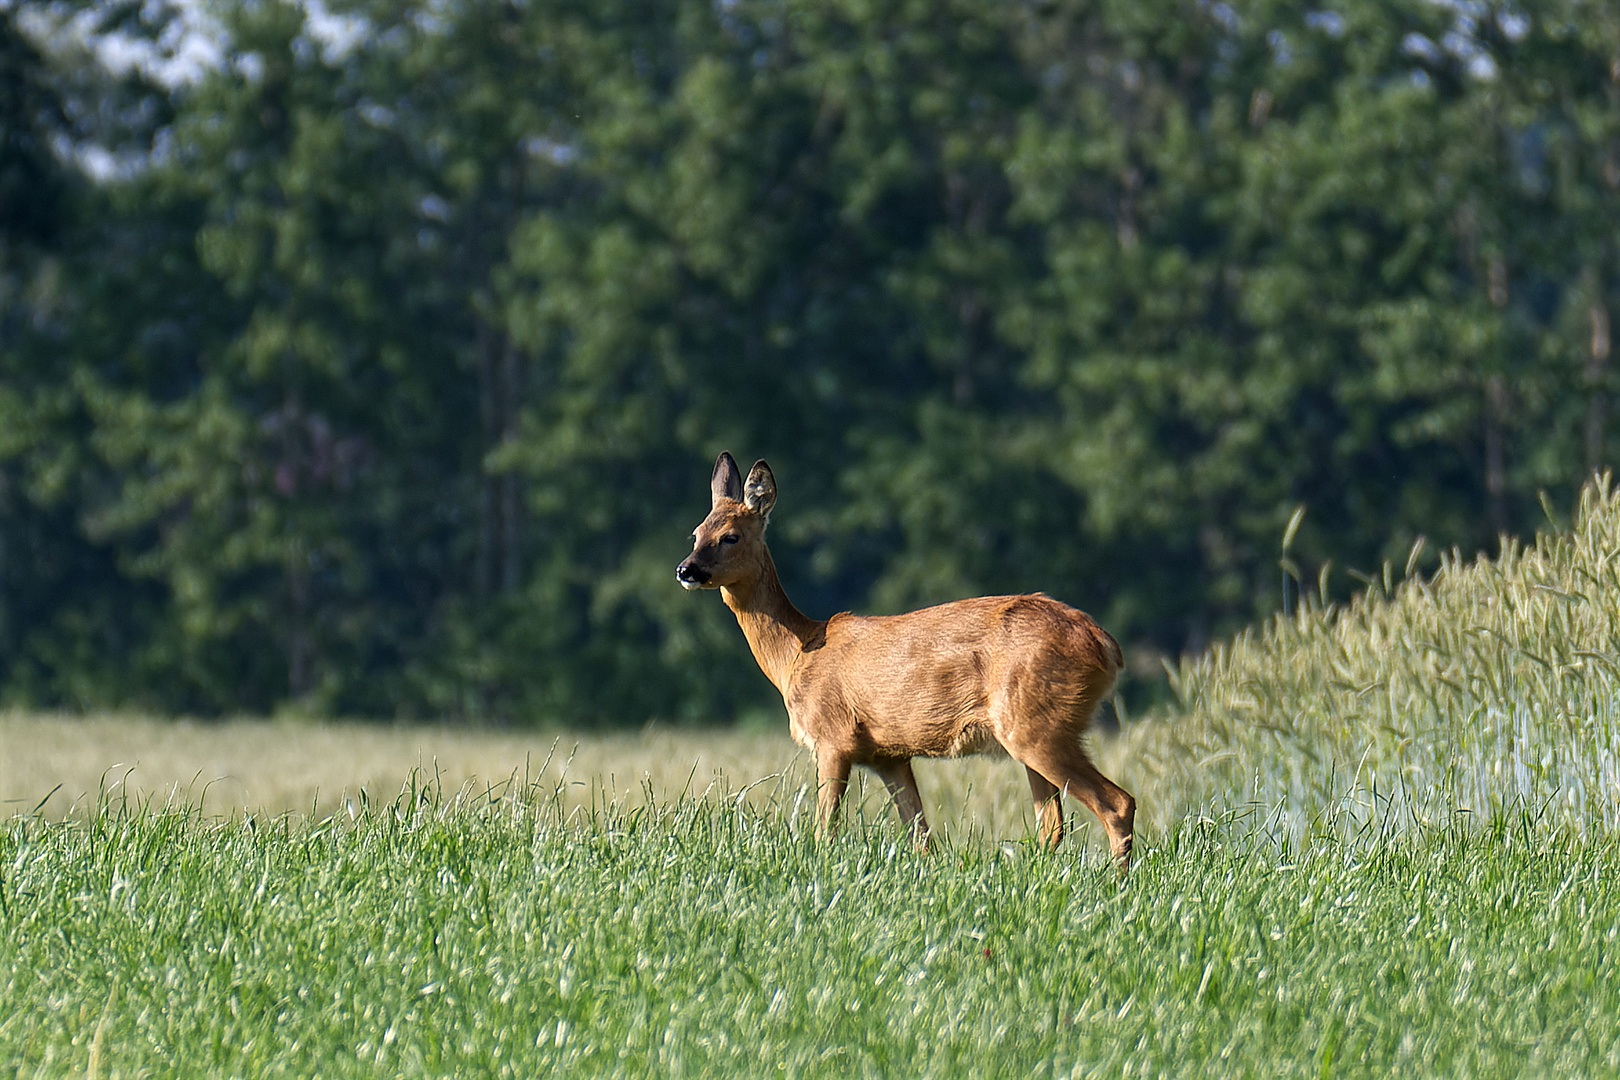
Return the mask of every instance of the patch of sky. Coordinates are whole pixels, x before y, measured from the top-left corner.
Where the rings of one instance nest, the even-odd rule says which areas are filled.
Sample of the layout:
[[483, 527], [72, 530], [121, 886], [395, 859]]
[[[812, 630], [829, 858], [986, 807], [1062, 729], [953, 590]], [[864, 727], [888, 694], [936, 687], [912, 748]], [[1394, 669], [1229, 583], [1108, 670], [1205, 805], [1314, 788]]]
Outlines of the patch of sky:
[[1274, 62], [1279, 66], [1287, 67], [1292, 61], [1292, 54], [1288, 46], [1287, 36], [1280, 30], [1275, 29], [1269, 32], [1267, 40], [1272, 49]]
[[1464, 64], [1466, 70], [1477, 79], [1488, 80], [1496, 75], [1496, 64], [1489, 54], [1480, 44], [1475, 36], [1477, 26], [1469, 16], [1459, 16], [1455, 28], [1442, 37], [1441, 47]]
[[[1430, 0], [1436, 6], [1455, 13], [1452, 28], [1441, 37], [1440, 48], [1457, 59], [1471, 76], [1482, 81], [1493, 80], [1499, 71], [1496, 62], [1479, 39], [1479, 22], [1491, 13], [1488, 5], [1474, 0]], [[1521, 35], [1528, 30], [1528, 21], [1515, 13], [1507, 13], [1497, 18], [1506, 35], [1509, 24]], [[1433, 49], [1434, 43], [1422, 35], [1411, 33], [1402, 42], [1407, 51], [1432, 62], [1439, 58], [1437, 53], [1417, 52], [1413, 49], [1414, 39], [1419, 39]]]
[[1344, 18], [1335, 12], [1325, 10], [1309, 12], [1305, 17], [1305, 22], [1308, 27], [1325, 32], [1332, 37], [1337, 38], [1343, 35], [1345, 27]]
[[367, 101], [360, 104], [357, 109], [358, 113], [365, 122], [376, 128], [385, 129], [392, 127], [396, 117], [394, 111], [376, 102]]
[[430, 193], [419, 200], [417, 204], [417, 211], [424, 217], [441, 222], [449, 222], [451, 215], [451, 209], [448, 203], [440, 196]]
[[1433, 5], [1444, 10], [1449, 10], [1462, 16], [1474, 19], [1482, 18], [1489, 13], [1489, 5], [1481, 0], [1429, 0]]
[[1531, 20], [1526, 14], [1509, 9], [1502, 9], [1497, 15], [1498, 25], [1504, 36], [1511, 42], [1517, 43], [1523, 40], [1529, 33], [1531, 26]]
[[137, 72], [170, 90], [200, 81], [207, 72], [221, 68], [225, 57], [225, 34], [219, 23], [207, 14], [202, 0], [153, 0], [141, 8], [137, 22], [156, 34], [131, 33], [115, 26], [123, 11], [104, 4], [85, 5], [69, 14], [55, 5], [32, 5], [18, 8], [15, 19], [23, 33], [49, 50], [76, 47], [89, 51], [115, 78]]
[[307, 33], [320, 47], [323, 61], [329, 65], [339, 64], [372, 33], [369, 21], [355, 15], [334, 13], [320, 0], [304, 0], [305, 28]]
[[53, 151], [60, 160], [71, 162], [87, 177], [97, 183], [106, 183], [135, 177], [145, 169], [149, 159], [144, 153], [119, 152], [96, 143], [71, 141], [63, 136], [52, 139]]
[[[32, 38], [49, 46], [77, 45], [90, 51], [108, 72], [119, 78], [135, 72], [170, 90], [199, 83], [208, 73], [232, 68], [252, 82], [263, 76], [263, 61], [251, 56], [232, 58], [226, 29], [209, 13], [206, 0], [149, 0], [140, 8], [139, 23], [156, 34], [131, 33], [115, 22], [116, 11], [107, 4], [90, 4], [64, 18], [53, 7], [33, 6], [18, 9], [18, 25]], [[333, 13], [322, 0], [302, 0], [306, 33], [328, 65], [338, 63], [364, 41], [373, 28], [359, 16]]]
[[1415, 56], [1430, 62], [1438, 62], [1442, 55], [1440, 48], [1425, 35], [1414, 31], [1407, 34], [1402, 41], [1402, 51], [1409, 55]]
[[579, 159], [579, 150], [574, 146], [565, 142], [559, 142], [543, 136], [534, 136], [524, 142], [524, 150], [532, 157], [548, 161], [556, 166], [569, 166]]
[[238, 54], [231, 58], [230, 67], [248, 83], [254, 85], [261, 83], [265, 72], [265, 63], [263, 58], [258, 52], [247, 52]]

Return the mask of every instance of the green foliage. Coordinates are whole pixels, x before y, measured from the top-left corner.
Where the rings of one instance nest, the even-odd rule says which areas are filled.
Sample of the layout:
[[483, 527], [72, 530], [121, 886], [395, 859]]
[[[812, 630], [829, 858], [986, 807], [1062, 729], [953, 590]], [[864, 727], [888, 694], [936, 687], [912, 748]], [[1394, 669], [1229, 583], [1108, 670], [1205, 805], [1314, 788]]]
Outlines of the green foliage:
[[[836, 3], [772, 0], [430, 5], [405, 2], [213, 3], [223, 59], [172, 88], [109, 73], [50, 26], [63, 10], [30, 1], [0, 10], [0, 388], [0, 693], [24, 703], [475, 717], [534, 723], [734, 718], [771, 700], [725, 612], [669, 582], [718, 450], [771, 458], [785, 489], [774, 540], [789, 589], [807, 611], [893, 610], [973, 593], [1043, 589], [1098, 614], [1145, 669], [1282, 606], [1277, 540], [1299, 505], [1308, 509], [1288, 557], [1302, 575], [1402, 558], [1418, 535], [1472, 552], [1534, 528], [1542, 489], [1561, 506], [1617, 446], [1609, 321], [1620, 287], [1620, 88], [1614, 11], [1570, 0], [1523, 15], [1506, 4], [1471, 13], [1421, 0], [1359, 0], [1328, 12], [1282, 3]], [[175, 11], [150, 4], [81, 23], [162, 43]], [[40, 148], [52, 139], [88, 162], [99, 145], [127, 163], [91, 182]], [[42, 194], [17, 225], [14, 176]]]
[[1595, 1075], [1615, 1068], [1620, 981], [1613, 933], [1620, 900], [1613, 838], [1581, 839], [1517, 814], [1487, 829], [1448, 829], [1293, 850], [1260, 832], [1181, 825], [1143, 856], [1122, 890], [1106, 866], [1024, 849], [969, 846], [920, 858], [895, 841], [890, 821], [822, 846], [792, 828], [786, 805], [761, 812], [719, 798], [564, 818], [556, 800], [470, 793], [449, 801], [411, 784], [398, 801], [343, 820], [202, 820], [191, 811], [106, 804], [83, 824], [13, 818], [0, 834], [0, 1051], [23, 1072], [301, 1076], [597, 1075], [990, 1076], [1106, 1072], [1382, 1076], [1401, 1069], [1487, 1076]]

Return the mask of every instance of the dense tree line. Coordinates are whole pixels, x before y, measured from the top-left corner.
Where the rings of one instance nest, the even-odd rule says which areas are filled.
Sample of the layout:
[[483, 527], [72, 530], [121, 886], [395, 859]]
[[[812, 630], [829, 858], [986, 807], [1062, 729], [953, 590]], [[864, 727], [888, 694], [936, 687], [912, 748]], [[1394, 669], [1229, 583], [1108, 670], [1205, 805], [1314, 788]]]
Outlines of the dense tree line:
[[[1184, 0], [458, 0], [218, 0], [192, 15], [157, 4], [72, 5], [0, 2], [0, 695], [16, 703], [214, 713], [278, 709], [574, 723], [730, 718], [771, 700], [724, 609], [673, 584], [717, 451], [770, 458], [784, 491], [773, 538], [789, 589], [808, 612], [888, 611], [980, 592], [1043, 589], [1097, 614], [1140, 660], [1200, 644], [1321, 585], [1340, 595], [1414, 546], [1489, 548], [1500, 533], [1531, 531], [1620, 447], [1609, 319], [1620, 296], [1620, 7], [1584, 2]], [[184, 70], [180, 42], [217, 45]]]

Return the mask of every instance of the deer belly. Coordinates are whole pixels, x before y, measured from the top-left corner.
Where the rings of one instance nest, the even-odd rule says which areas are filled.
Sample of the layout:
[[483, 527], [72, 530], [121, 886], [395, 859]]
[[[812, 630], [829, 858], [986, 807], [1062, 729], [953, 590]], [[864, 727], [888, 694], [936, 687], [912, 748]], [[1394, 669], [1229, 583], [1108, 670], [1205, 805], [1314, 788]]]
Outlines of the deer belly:
[[950, 758], [985, 754], [1005, 756], [1005, 749], [996, 738], [988, 723], [978, 722], [970, 722], [962, 727], [940, 756]]
[[915, 757], [948, 758], [1005, 752], [988, 722], [974, 719], [931, 723], [897, 723], [890, 719], [856, 717], [854, 742], [857, 752], [866, 756], [905, 758]]

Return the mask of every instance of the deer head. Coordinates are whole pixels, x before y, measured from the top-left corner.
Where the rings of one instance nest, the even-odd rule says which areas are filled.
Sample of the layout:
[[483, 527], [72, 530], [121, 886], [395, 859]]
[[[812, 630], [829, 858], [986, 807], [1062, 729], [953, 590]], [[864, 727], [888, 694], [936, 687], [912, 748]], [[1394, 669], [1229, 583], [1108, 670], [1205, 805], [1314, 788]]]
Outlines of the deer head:
[[763, 537], [776, 496], [776, 484], [770, 468], [763, 459], [754, 464], [745, 480], [730, 453], [722, 453], [717, 459], [711, 479], [711, 511], [693, 533], [694, 551], [676, 567], [676, 577], [684, 589], [715, 589], [752, 579], [763, 573], [768, 561]]

